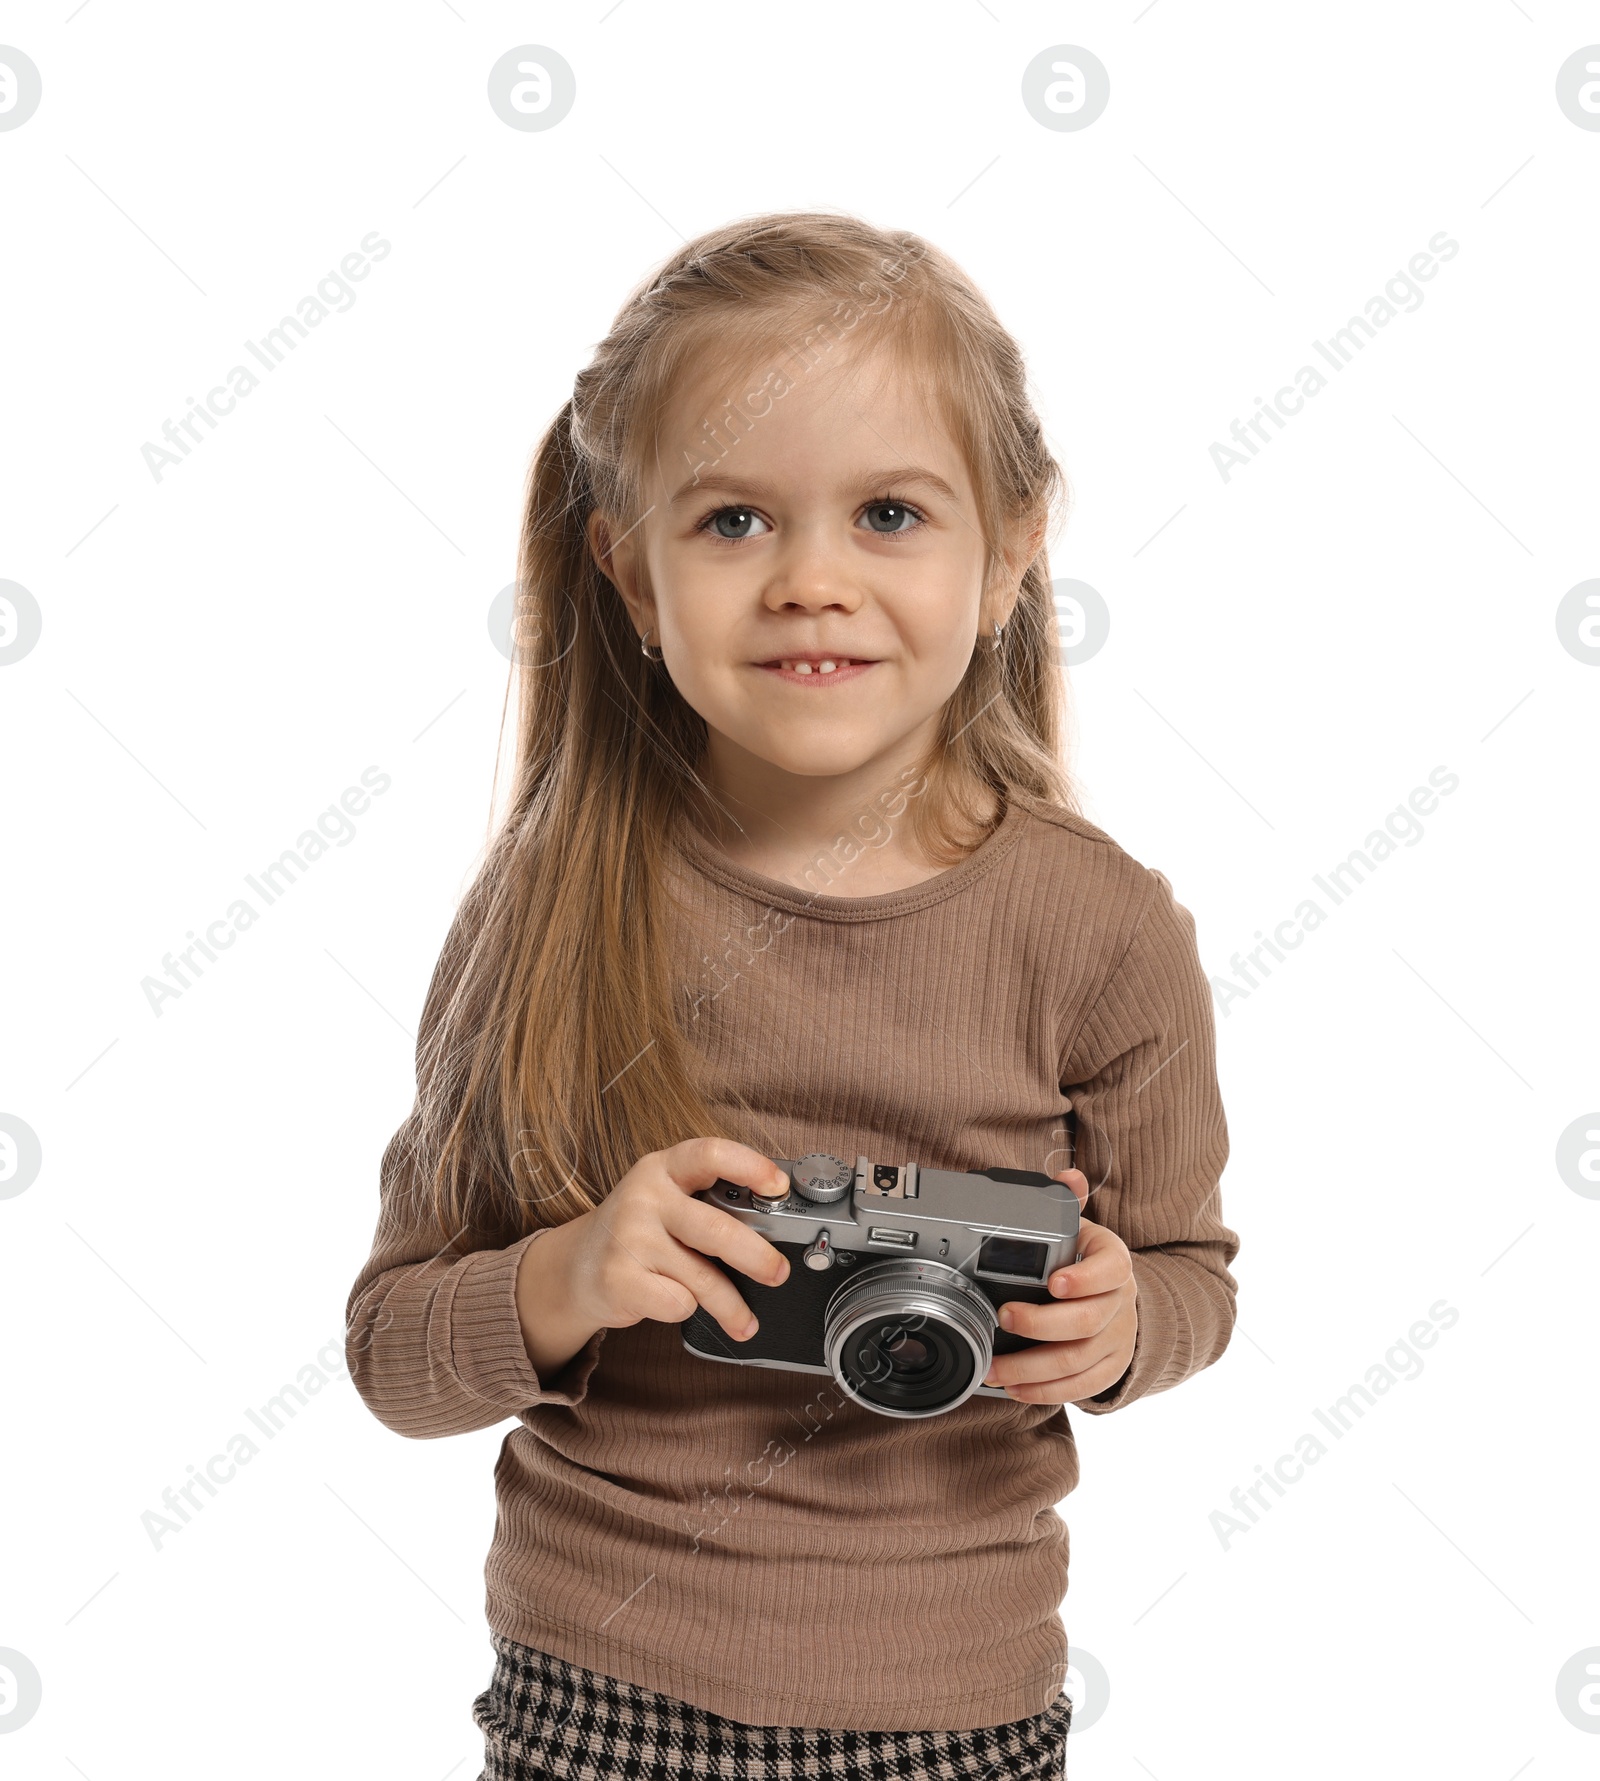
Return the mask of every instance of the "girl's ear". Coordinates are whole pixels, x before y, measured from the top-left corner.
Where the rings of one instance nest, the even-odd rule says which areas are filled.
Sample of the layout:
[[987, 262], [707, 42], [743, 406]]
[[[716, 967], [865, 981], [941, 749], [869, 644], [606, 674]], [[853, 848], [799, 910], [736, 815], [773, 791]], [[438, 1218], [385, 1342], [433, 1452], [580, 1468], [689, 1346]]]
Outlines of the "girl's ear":
[[616, 576], [613, 568], [609, 525], [605, 515], [595, 509], [588, 517], [585, 528], [588, 547], [597, 567], [616, 586]]
[[586, 536], [591, 554], [600, 571], [619, 593], [636, 627], [643, 634], [653, 620], [648, 602], [641, 597], [641, 567], [636, 547], [637, 530], [622, 536], [613, 546], [610, 522], [604, 514], [594, 511], [586, 521]]
[[1015, 522], [1003, 552], [1003, 562], [996, 571], [993, 598], [997, 609], [996, 622], [1007, 623], [1020, 593], [1022, 579], [1042, 548], [1048, 524], [1048, 515], [1041, 513], [1030, 520], [1024, 517]]
[[1017, 554], [1014, 566], [1014, 581], [1019, 589], [1023, 577], [1043, 548], [1048, 522], [1048, 514], [1041, 513], [1019, 527], [1019, 534], [1016, 545]]

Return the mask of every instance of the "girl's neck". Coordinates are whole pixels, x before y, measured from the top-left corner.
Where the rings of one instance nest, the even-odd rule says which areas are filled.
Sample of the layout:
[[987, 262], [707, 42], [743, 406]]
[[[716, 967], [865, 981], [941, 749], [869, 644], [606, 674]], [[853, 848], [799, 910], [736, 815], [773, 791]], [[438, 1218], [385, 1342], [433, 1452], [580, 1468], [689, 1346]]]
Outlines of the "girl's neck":
[[[896, 819], [854, 810], [843, 817], [823, 806], [809, 815], [754, 810], [723, 793], [717, 828], [710, 838], [730, 862], [759, 875], [802, 888], [810, 887], [819, 854], [831, 858], [838, 879], [830, 894], [856, 898], [882, 895], [912, 887], [951, 868], [952, 861], [932, 861], [918, 848], [912, 824], [902, 815]], [[1001, 800], [989, 786], [974, 786], [969, 796], [979, 815], [978, 832], [965, 839], [968, 854], [980, 845], [1001, 815]], [[867, 843], [853, 860], [845, 860], [839, 844], [848, 835]], [[887, 838], [878, 843], [870, 838], [888, 829]]]

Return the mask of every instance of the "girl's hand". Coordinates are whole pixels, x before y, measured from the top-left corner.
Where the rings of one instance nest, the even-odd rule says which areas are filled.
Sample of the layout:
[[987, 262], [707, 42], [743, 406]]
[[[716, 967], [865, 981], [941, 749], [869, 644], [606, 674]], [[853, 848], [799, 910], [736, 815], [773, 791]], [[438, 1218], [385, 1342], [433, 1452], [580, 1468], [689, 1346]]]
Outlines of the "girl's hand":
[[691, 1139], [639, 1159], [600, 1205], [564, 1227], [566, 1303], [577, 1320], [592, 1329], [627, 1327], [645, 1319], [681, 1323], [702, 1306], [734, 1340], [748, 1340], [757, 1322], [727, 1274], [704, 1258], [715, 1255], [757, 1281], [776, 1286], [789, 1276], [788, 1260], [757, 1231], [692, 1195], [722, 1178], [770, 1197], [788, 1192], [788, 1177], [769, 1158], [745, 1145], [723, 1138]]
[[[999, 1308], [1002, 1325], [1040, 1345], [996, 1356], [984, 1384], [1005, 1386], [1008, 1397], [1023, 1403], [1063, 1403], [1083, 1401], [1119, 1382], [1132, 1359], [1138, 1322], [1136, 1285], [1128, 1248], [1114, 1232], [1090, 1221], [1080, 1220], [1079, 1261], [1057, 1270], [1048, 1282], [1052, 1293], [1066, 1302], [1037, 1304], [1011, 1300]], [[1072, 1187], [1082, 1208], [1090, 1194], [1087, 1178], [1080, 1170], [1058, 1171], [1053, 1177]]]

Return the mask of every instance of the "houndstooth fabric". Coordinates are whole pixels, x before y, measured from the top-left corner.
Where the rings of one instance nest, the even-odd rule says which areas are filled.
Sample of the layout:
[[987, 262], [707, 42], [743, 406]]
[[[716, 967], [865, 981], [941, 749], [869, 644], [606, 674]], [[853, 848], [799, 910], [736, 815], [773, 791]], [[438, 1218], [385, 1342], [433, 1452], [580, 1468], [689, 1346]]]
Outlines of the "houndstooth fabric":
[[673, 1698], [584, 1668], [491, 1632], [496, 1661], [490, 1685], [473, 1703], [473, 1718], [485, 1737], [485, 1766], [477, 1781], [729, 1781], [1062, 1781], [1072, 1705], [1065, 1691], [1040, 1714], [993, 1726], [965, 1730], [889, 1731], [744, 1725]]

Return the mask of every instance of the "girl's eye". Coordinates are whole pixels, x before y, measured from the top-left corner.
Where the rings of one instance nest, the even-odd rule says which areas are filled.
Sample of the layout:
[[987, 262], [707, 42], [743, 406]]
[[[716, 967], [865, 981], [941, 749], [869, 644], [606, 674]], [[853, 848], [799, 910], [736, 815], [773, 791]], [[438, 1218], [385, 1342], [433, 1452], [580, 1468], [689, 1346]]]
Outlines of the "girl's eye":
[[867, 520], [869, 528], [881, 534], [892, 534], [911, 530], [923, 521], [923, 516], [915, 509], [904, 503], [891, 500], [881, 500], [872, 503], [866, 508], [863, 517]]
[[717, 511], [708, 517], [701, 528], [710, 530], [714, 536], [732, 541], [758, 535], [754, 528], [764, 526], [765, 522], [750, 509], [743, 507], [729, 507]]

